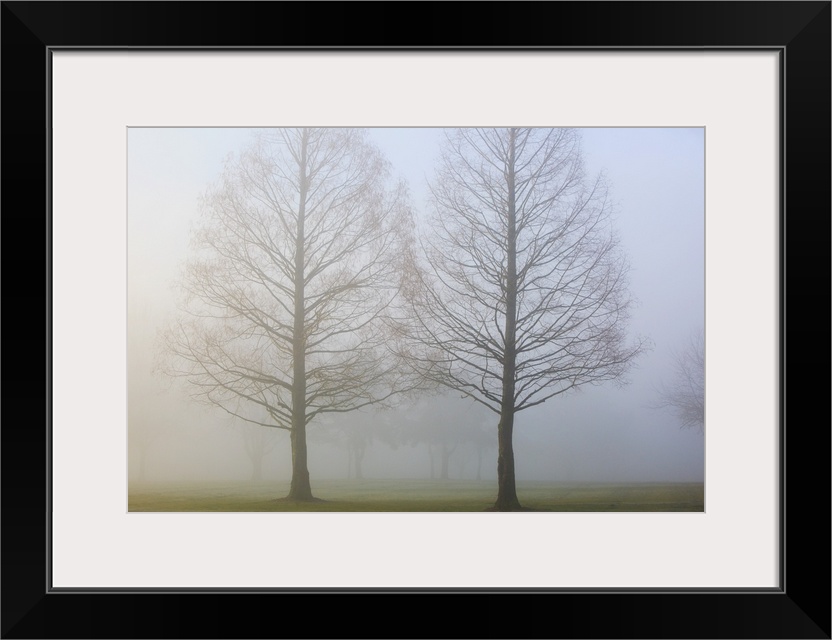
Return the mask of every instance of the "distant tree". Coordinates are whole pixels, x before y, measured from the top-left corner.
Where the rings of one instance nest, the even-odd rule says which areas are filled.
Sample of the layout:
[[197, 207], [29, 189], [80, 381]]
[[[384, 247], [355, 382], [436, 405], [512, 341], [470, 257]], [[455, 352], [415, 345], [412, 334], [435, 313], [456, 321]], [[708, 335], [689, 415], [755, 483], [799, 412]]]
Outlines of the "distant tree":
[[252, 467], [251, 482], [260, 482], [263, 477], [263, 463], [265, 459], [277, 446], [279, 433], [273, 429], [265, 428], [260, 425], [244, 422], [239, 425], [239, 431], [243, 441], [244, 449]]
[[[433, 395], [412, 404], [405, 419], [398, 422], [397, 436], [400, 443], [412, 446], [425, 444], [430, 464], [430, 479], [449, 480], [452, 456], [458, 457], [472, 449], [479, 458], [489, 445], [488, 436], [480, 431], [484, 409], [469, 399], [442, 395]], [[481, 478], [481, 469], [478, 463], [477, 480]]]
[[498, 444], [493, 429], [487, 428], [484, 422], [467, 425], [465, 430], [464, 439], [476, 458], [476, 465], [475, 480], [480, 481], [482, 478], [482, 465], [484, 456], [486, 452], [492, 449]]
[[144, 482], [148, 480], [147, 467], [147, 462], [154, 447], [164, 435], [164, 424], [157, 422], [149, 422], [134, 418], [133, 409], [138, 403], [132, 401], [128, 406], [128, 448], [132, 455], [135, 451], [136, 468], [135, 481]]
[[319, 442], [332, 445], [345, 451], [347, 456], [346, 478], [364, 479], [363, 463], [366, 453], [376, 439], [384, 439], [386, 428], [385, 420], [379, 412], [366, 409], [343, 414], [334, 415], [322, 421], [313, 438]]
[[431, 187], [434, 214], [423, 238], [423, 254], [415, 258], [422, 268], [410, 270], [411, 334], [422, 348], [411, 352], [411, 360], [425, 377], [476, 400], [498, 415], [498, 495], [493, 509], [501, 511], [522, 510], [516, 492], [513, 435], [515, 414], [577, 387], [612, 380], [620, 382], [633, 360], [644, 348], [643, 341], [628, 342], [626, 331], [631, 299], [627, 291], [628, 266], [612, 228], [606, 185], [601, 177], [588, 182], [583, 169], [578, 131], [571, 129], [504, 128], [448, 130], [438, 170]]
[[704, 432], [705, 414], [705, 370], [704, 337], [701, 331], [692, 335], [685, 348], [673, 353], [673, 372], [669, 380], [662, 383], [659, 389], [659, 400], [656, 407], [671, 410], [676, 416], [682, 428], [694, 428]]
[[228, 163], [221, 177], [203, 197], [201, 223], [194, 236], [195, 251], [183, 275], [182, 316], [164, 333], [165, 373], [185, 380], [194, 398], [216, 406], [252, 424], [289, 431], [292, 453], [290, 500], [314, 500], [308, 472], [307, 427], [322, 414], [351, 411], [390, 399], [400, 389], [397, 363], [390, 357], [383, 319], [396, 300], [412, 224], [404, 200], [404, 186], [389, 184], [387, 163], [369, 141], [365, 129], [303, 128], [265, 130], [251, 147]]

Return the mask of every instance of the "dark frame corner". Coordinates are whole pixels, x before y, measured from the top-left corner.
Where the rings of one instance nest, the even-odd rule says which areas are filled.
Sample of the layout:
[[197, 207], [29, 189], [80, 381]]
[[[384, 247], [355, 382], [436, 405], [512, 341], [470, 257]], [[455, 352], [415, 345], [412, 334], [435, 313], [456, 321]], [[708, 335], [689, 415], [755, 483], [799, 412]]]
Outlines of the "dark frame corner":
[[[709, 638], [830, 638], [830, 456], [828, 346], [830, 315], [830, 1], [754, 1], [688, 2], [415, 3], [346, 3], [322, 4], [254, 2], [2, 2], [2, 110], [3, 300], [7, 310], [4, 319], [2, 466], [2, 638], [436, 637]], [[49, 259], [50, 253], [48, 69], [51, 49], [76, 48], [413, 48], [488, 48], [771, 49], [781, 53], [781, 185], [781, 403], [782, 585], [778, 590], [723, 592], [687, 590], [674, 592], [462, 593], [363, 592], [347, 593], [161, 593], [56, 593], [49, 590], [47, 577], [49, 373], [50, 318]], [[286, 598], [295, 607], [303, 597], [318, 615], [287, 615]], [[385, 597], [383, 618], [366, 607], [368, 596]], [[378, 30], [379, 22], [407, 26], [407, 30]], [[338, 607], [346, 596], [352, 615]], [[821, 376], [816, 375], [818, 354], [822, 353]], [[391, 630], [385, 619], [401, 620]]]

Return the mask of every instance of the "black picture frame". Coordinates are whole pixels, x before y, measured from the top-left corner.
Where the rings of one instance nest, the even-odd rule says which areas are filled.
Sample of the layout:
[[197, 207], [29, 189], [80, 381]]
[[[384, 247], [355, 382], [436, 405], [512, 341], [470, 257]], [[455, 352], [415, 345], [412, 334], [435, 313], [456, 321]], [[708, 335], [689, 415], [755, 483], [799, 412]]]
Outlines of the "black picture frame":
[[[241, 2], [2, 2], [2, 286], [4, 351], [2, 361], [2, 565], [2, 638], [504, 637], [513, 638], [830, 638], [830, 521], [829, 338], [830, 316], [830, 2], [741, 2], [339, 3]], [[755, 590], [406, 590], [317, 590], [278, 592], [210, 589], [177, 592], [148, 590], [56, 592], [50, 588], [48, 571], [50, 378], [50, 126], [49, 93], [51, 52], [62, 48], [123, 49], [130, 47], [192, 50], [260, 48], [471, 49], [735, 50], [779, 51], [781, 79], [780, 328], [781, 522], [780, 588]]]

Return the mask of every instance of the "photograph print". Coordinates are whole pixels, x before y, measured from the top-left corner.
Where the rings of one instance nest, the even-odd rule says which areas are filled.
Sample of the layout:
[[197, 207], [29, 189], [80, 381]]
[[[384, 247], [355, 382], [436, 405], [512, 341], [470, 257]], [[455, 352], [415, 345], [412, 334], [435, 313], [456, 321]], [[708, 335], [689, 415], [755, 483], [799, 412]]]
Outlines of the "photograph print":
[[127, 222], [128, 511], [148, 512], [705, 512], [705, 128], [498, 128], [163, 128], [129, 127]]

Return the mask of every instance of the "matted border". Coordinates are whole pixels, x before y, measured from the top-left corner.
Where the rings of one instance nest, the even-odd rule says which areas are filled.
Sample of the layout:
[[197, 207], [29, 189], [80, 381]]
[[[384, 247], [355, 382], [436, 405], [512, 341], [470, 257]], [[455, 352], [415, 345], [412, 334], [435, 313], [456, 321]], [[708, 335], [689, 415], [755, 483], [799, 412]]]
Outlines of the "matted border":
[[[421, 53], [277, 52], [189, 55], [167, 52], [58, 52], [53, 53], [53, 332], [53, 587], [58, 588], [184, 587], [365, 588], [548, 589], [775, 588], [779, 582], [777, 559], [777, 334], [778, 57], [776, 52], [656, 52], [652, 53], [556, 52]], [[608, 123], [620, 126], [694, 124], [706, 127], [708, 143], [706, 212], [707, 450], [706, 514], [638, 514], [444, 514], [125, 514], [122, 501], [125, 440], [125, 268], [124, 127], [170, 124], [431, 125], [511, 122], [527, 125], [578, 125]], [[508, 82], [524, 87], [521, 104], [493, 87]], [[291, 541], [291, 552], [261, 553], [274, 540]], [[92, 386], [100, 398], [91, 406], [86, 392]], [[289, 86], [297, 98], [287, 104], [282, 99]], [[113, 564], [126, 547], [133, 553]]]
[[[459, 634], [539, 637], [540, 614], [534, 610], [545, 602], [563, 612], [545, 623], [544, 637], [829, 637], [829, 521], [814, 509], [787, 509], [810, 492], [813, 505], [829, 505], [829, 430], [815, 427], [817, 414], [828, 416], [827, 379], [814, 379], [804, 364], [828, 350], [821, 336], [828, 336], [828, 304], [817, 306], [817, 295], [828, 301], [829, 203], [829, 3], [728, 3], [543, 3], [526, 6], [515, 30], [507, 28], [510, 5], [487, 4], [457, 21], [431, 4], [405, 17], [422, 44], [437, 46], [493, 46], [752, 47], [781, 50], [784, 71], [786, 218], [781, 221], [789, 263], [783, 274], [787, 295], [809, 279], [814, 296], [786, 296], [791, 318], [800, 320], [786, 327], [786, 306], [780, 311], [786, 339], [780, 344], [789, 384], [788, 402], [780, 405], [791, 425], [784, 460], [785, 493], [783, 583], [776, 594], [531, 594], [493, 604], [494, 593], [466, 600], [429, 598], [432, 615], [413, 616], [411, 598], [384, 601], [385, 611], [409, 623], [402, 635], [434, 637], [442, 619], [456, 608]], [[4, 362], [3, 497], [3, 637], [238, 637], [273, 635], [276, 624], [269, 612], [286, 604], [262, 599], [292, 597], [288, 594], [228, 598], [217, 594], [153, 596], [158, 609], [141, 620], [139, 606], [154, 606], [136, 595], [118, 595], [118, 606], [105, 606], [100, 595], [46, 593], [45, 551], [46, 510], [37, 506], [46, 494], [45, 433], [32, 428], [31, 407], [43, 406], [43, 391], [31, 381], [43, 379], [42, 341], [47, 313], [9, 313], [10, 308], [48, 311], [44, 296], [46, 219], [32, 214], [43, 208], [25, 204], [46, 199], [46, 61], [51, 47], [198, 46], [284, 45], [389, 46], [390, 34], [369, 29], [364, 12], [392, 19], [400, 9], [340, 5], [323, 17], [317, 5], [281, 5], [281, 20], [268, 19], [269, 3], [206, 4], [152, 3], [7, 3], [3, 4], [4, 184], [6, 337], [27, 348], [11, 360], [9, 339]], [[291, 623], [289, 635], [391, 637], [389, 628], [346, 630], [338, 615], [309, 627]], [[165, 609], [174, 615], [163, 627], [153, 618]], [[563, 36], [554, 36], [550, 25], [568, 23]], [[311, 604], [324, 609], [335, 601], [328, 598]], [[229, 612], [206, 619], [205, 610]]]

